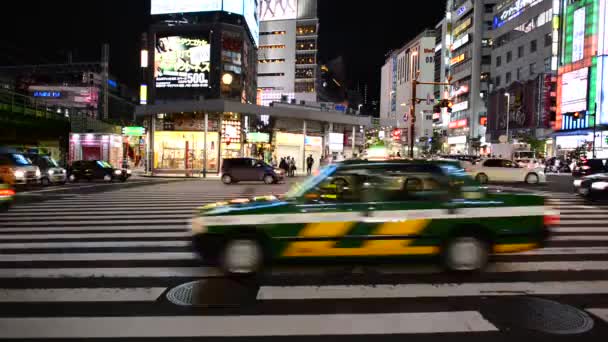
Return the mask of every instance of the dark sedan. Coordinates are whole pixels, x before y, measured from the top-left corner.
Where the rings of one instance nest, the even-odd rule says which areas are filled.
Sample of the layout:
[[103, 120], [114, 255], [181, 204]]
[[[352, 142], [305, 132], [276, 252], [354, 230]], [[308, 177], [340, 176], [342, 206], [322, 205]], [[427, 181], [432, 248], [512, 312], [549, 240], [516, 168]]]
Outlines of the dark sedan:
[[578, 179], [574, 181], [574, 186], [577, 193], [582, 196], [591, 200], [608, 199], [608, 173], [601, 173], [588, 176]]
[[607, 159], [585, 159], [578, 162], [572, 171], [572, 175], [575, 177], [582, 177], [591, 175], [595, 174], [604, 173], [608, 172], [608, 166]]
[[81, 180], [91, 181], [96, 180], [102, 180], [107, 182], [118, 181], [125, 182], [131, 175], [130, 170], [114, 168], [112, 165], [104, 161], [95, 160], [93, 161], [74, 161], [68, 170], [68, 179], [72, 182], [77, 182]]

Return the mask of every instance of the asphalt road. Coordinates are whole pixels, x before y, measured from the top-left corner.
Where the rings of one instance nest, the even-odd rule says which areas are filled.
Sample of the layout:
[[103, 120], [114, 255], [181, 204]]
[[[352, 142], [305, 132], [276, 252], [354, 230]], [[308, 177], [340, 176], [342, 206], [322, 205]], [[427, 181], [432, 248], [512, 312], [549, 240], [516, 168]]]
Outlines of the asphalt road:
[[[409, 263], [313, 265], [304, 266], [284, 265], [274, 267], [258, 278], [244, 282], [226, 278], [216, 268], [202, 263], [191, 250], [188, 223], [195, 208], [203, 204], [234, 198], [284, 193], [294, 181], [270, 186], [252, 183], [226, 186], [218, 180], [135, 179], [125, 184], [78, 184], [21, 193], [19, 201], [11, 211], [0, 216], [0, 339], [43, 341], [47, 338], [116, 341], [248, 341], [404, 341], [520, 341], [524, 340], [549, 341], [605, 341], [608, 329], [608, 206], [586, 203], [569, 192], [570, 177], [550, 176], [548, 184], [533, 187], [520, 184], [501, 185], [542, 193], [548, 196], [550, 205], [561, 212], [561, 225], [555, 228], [547, 248], [519, 254], [495, 256], [493, 265], [483, 274], [445, 274], [430, 261]], [[533, 321], [540, 316], [544, 325], [564, 328], [568, 324], [592, 322], [593, 326], [588, 332], [571, 335], [539, 333]], [[166, 298], [175, 287], [194, 281], [202, 281], [191, 288], [196, 306], [177, 305]], [[552, 302], [534, 302], [535, 297]]]

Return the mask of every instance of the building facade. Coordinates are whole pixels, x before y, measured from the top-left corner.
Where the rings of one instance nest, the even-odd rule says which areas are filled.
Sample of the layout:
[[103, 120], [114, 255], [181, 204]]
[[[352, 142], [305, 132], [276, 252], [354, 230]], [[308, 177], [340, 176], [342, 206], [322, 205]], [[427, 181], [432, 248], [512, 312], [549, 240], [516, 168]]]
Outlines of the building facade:
[[319, 24], [317, 16], [317, 0], [294, 0], [280, 1], [270, 0], [261, 2], [259, 11], [260, 25], [260, 43], [258, 55], [258, 104], [266, 106], [273, 102], [308, 103], [317, 101], [317, 81], [319, 73], [317, 59], [318, 28]]
[[585, 146], [588, 151], [587, 155], [608, 158], [608, 16], [608, 0], [562, 0], [555, 3], [560, 7], [553, 8], [559, 16], [560, 34], [559, 59], [557, 83], [557, 112], [554, 126], [556, 150], [558, 154], [564, 154], [580, 146]]
[[486, 132], [485, 121], [487, 117], [486, 103], [489, 90], [492, 46], [491, 34], [494, 6], [498, 0], [454, 0], [448, 1], [446, 17], [448, 24], [448, 32], [445, 39], [446, 43], [450, 50], [450, 56], [449, 66], [452, 79], [451, 96], [453, 103], [453, 110], [450, 120], [447, 141], [450, 153], [476, 153], [476, 147], [485, 144], [485, 136]]
[[493, 142], [498, 142], [500, 136], [507, 135], [507, 127], [509, 127], [509, 139], [531, 137], [542, 139], [551, 138], [551, 122], [555, 121], [555, 90], [556, 74], [552, 68], [553, 52], [553, 0], [538, 0], [516, 1], [510, 0], [497, 4], [494, 8], [492, 25], [493, 33], [491, 78], [492, 76], [492, 86], [488, 104], [488, 137]]
[[[390, 123], [393, 129], [400, 130], [400, 133], [392, 135], [400, 137], [399, 141], [391, 141], [394, 146], [391, 150], [400, 152], [404, 156], [409, 144], [410, 134], [409, 130], [412, 118], [410, 112], [412, 101], [412, 81], [416, 79], [421, 82], [433, 82], [435, 78], [435, 55], [436, 39], [434, 30], [426, 30], [399, 49], [389, 54], [382, 68], [381, 73], [380, 119]], [[434, 85], [418, 85], [416, 91], [416, 98], [425, 100], [416, 105], [416, 123], [414, 135], [417, 148], [422, 151], [433, 134], [433, 125]]]

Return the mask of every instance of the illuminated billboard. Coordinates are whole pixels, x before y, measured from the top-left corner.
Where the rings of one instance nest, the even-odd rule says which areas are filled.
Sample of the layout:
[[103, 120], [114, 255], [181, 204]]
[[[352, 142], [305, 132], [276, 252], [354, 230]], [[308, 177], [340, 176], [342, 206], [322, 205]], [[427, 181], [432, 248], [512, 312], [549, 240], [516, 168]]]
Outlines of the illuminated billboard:
[[584, 59], [585, 39], [585, 7], [582, 7], [574, 11], [573, 20], [573, 26], [572, 49], [572, 62], [575, 62]]
[[259, 9], [260, 16], [259, 14], [260, 21], [283, 20], [296, 19], [297, 15], [297, 0], [260, 0]]
[[155, 82], [156, 88], [205, 88], [209, 87], [210, 58], [210, 45], [207, 38], [176, 36], [159, 38], [156, 45], [155, 62]]
[[197, 12], [218, 11], [222, 11], [222, 0], [151, 0], [151, 14], [154, 15], [164, 14]]
[[587, 110], [588, 83], [589, 73], [589, 67], [566, 73], [562, 75], [561, 85], [562, 89], [561, 94], [561, 103], [562, 113], [569, 113]]

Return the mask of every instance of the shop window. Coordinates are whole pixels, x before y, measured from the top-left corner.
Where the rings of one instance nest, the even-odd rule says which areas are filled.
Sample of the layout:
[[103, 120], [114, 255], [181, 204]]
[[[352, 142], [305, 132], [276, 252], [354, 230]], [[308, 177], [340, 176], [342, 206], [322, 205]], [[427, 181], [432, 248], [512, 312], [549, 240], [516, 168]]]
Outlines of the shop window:
[[300, 93], [308, 93], [315, 92], [315, 86], [314, 82], [299, 82], [295, 84], [295, 92]]
[[304, 26], [298, 26], [297, 29], [297, 35], [311, 35], [316, 34], [316, 26], [314, 25], [308, 25]]
[[303, 55], [298, 55], [296, 58], [296, 64], [316, 64], [316, 55], [314, 54], [301, 54]]
[[317, 45], [315, 40], [301, 40], [296, 42], [296, 49], [301, 51], [304, 50], [316, 50], [316, 45]]
[[314, 78], [315, 74], [315, 70], [312, 68], [303, 68], [301, 69], [297, 68], [295, 74], [295, 78], [298, 79]]

